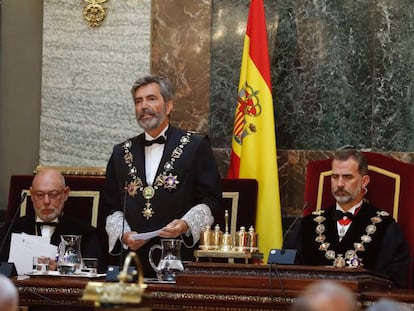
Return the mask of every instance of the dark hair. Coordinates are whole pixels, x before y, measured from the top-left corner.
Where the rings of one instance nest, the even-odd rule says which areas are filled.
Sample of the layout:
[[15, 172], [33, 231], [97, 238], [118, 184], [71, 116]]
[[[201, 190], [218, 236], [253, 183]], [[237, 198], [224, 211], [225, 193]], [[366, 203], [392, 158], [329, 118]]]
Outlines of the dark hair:
[[340, 149], [336, 151], [335, 151], [334, 155], [333, 160], [344, 161], [345, 161], [351, 158], [355, 160], [358, 164], [358, 169], [359, 173], [363, 176], [368, 174], [368, 166], [366, 158], [362, 153], [353, 148], [343, 148], [345, 149]]
[[167, 78], [157, 75], [147, 75], [136, 80], [132, 87], [131, 91], [134, 102], [135, 102], [135, 96], [136, 90], [140, 87], [153, 83], [157, 83], [158, 84], [160, 88], [160, 92], [165, 102], [170, 101], [168, 100], [173, 100], [174, 96], [174, 88], [172, 84]]

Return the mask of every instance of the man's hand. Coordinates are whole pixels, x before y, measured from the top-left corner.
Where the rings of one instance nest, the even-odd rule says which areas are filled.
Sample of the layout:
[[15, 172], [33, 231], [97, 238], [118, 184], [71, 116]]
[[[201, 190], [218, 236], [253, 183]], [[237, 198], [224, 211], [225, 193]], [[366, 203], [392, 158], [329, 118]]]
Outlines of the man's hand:
[[179, 235], [184, 234], [187, 232], [189, 228], [187, 224], [184, 220], [179, 219], [175, 219], [166, 226], [161, 229], [158, 235], [163, 238], [175, 238], [181, 236]]
[[145, 244], [149, 240], [136, 240], [131, 237], [133, 235], [138, 233], [136, 231], [132, 231], [130, 232], [125, 232], [122, 237], [122, 242], [127, 245], [129, 249], [136, 251], [137, 250]]
[[55, 258], [49, 258], [49, 270], [52, 271], [57, 271], [57, 262]]

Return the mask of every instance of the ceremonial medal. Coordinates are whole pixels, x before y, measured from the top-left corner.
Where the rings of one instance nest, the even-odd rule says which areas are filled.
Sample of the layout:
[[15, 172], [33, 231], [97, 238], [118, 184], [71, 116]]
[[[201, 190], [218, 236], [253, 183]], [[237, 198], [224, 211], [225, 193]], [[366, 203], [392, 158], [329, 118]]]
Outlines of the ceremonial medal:
[[169, 161], [164, 164], [164, 171], [156, 177], [153, 185], [145, 186], [145, 188], [140, 178], [136, 176], [137, 170], [133, 163], [133, 156], [130, 150], [132, 143], [131, 141], [126, 141], [123, 146], [125, 152], [124, 161], [128, 167], [128, 174], [132, 179], [128, 185], [127, 190], [130, 197], [135, 197], [140, 190], [143, 196], [147, 201], [141, 213], [148, 221], [155, 213], [151, 205], [151, 200], [156, 194], [156, 192], [160, 186], [171, 192], [172, 190], [177, 189], [177, 185], [179, 184], [178, 175], [174, 175], [170, 172], [174, 169], [174, 162], [182, 156], [184, 147], [190, 142], [191, 132], [188, 132], [180, 138], [180, 144], [173, 150]]
[[129, 196], [133, 197], [137, 194], [137, 190], [138, 190], [140, 186], [139, 181], [141, 180], [132, 180], [128, 185], [127, 189]]
[[346, 264], [342, 254], [338, 254], [336, 258], [334, 260], [333, 266], [338, 268], [342, 268], [345, 267]]
[[154, 197], [155, 193], [155, 189], [151, 186], [146, 186], [142, 191], [143, 197], [148, 200], [152, 199]]
[[169, 190], [170, 191], [177, 188], [177, 184], [179, 184], [179, 181], [177, 180], [177, 176], [173, 176], [171, 173], [167, 176], [165, 176], [164, 181], [164, 188]]
[[151, 204], [152, 203], [148, 202], [144, 204], [147, 206], [142, 210], [143, 217], [144, 216], [148, 221], [149, 217], [150, 219], [154, 213], [153, 209], [151, 208]]

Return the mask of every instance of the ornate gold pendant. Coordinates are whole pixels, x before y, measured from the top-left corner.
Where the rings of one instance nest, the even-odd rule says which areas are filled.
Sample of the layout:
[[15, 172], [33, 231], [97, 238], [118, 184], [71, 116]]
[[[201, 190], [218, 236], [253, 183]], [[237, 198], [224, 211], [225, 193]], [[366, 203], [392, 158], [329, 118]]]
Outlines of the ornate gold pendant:
[[127, 189], [129, 196], [134, 197], [136, 194], [137, 196], [137, 190], [138, 190], [140, 186], [138, 181], [136, 180], [132, 180], [128, 185]]
[[146, 206], [142, 211], [143, 216], [148, 220], [150, 218], [154, 215], [154, 212], [151, 206], [151, 204], [152, 203], [149, 202], [145, 203]]
[[143, 197], [148, 200], [152, 199], [154, 197], [155, 193], [155, 189], [151, 186], [146, 186], [142, 191]]

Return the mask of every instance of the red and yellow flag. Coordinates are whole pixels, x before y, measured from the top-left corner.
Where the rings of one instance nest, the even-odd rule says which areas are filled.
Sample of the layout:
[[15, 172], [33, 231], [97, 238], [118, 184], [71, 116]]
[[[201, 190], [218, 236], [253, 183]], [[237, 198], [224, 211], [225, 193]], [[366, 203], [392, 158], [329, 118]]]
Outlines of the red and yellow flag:
[[256, 219], [256, 231], [259, 235], [259, 250], [264, 253], [266, 263], [270, 248], [280, 248], [283, 242], [277, 161], [273, 103], [271, 89], [271, 81], [266, 24], [263, 0], [251, 0], [244, 44], [238, 91], [238, 101], [235, 116], [230, 164], [228, 178], [252, 178], [258, 180], [258, 197]]

